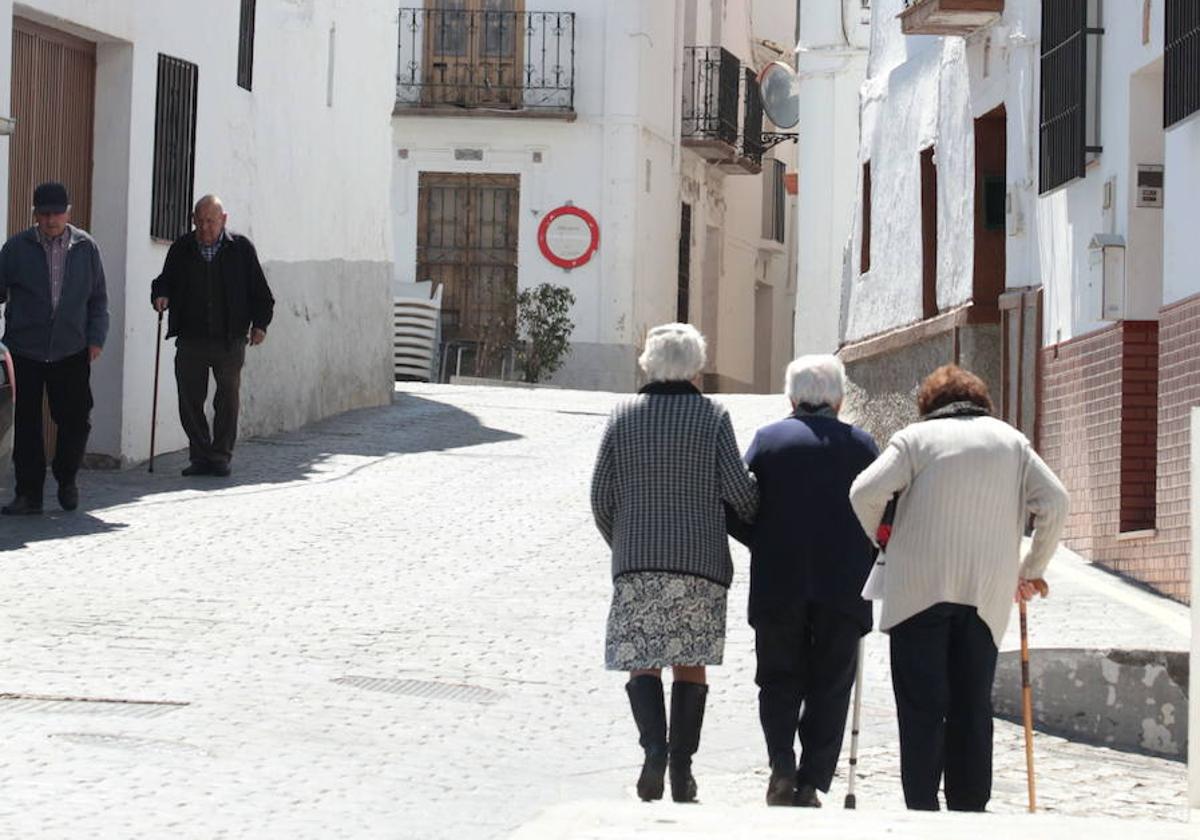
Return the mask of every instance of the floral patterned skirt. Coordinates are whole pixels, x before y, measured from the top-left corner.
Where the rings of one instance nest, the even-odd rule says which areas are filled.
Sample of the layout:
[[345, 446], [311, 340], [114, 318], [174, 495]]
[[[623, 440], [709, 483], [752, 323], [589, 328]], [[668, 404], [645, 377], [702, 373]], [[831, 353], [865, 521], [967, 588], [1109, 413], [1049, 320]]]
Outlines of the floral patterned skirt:
[[695, 575], [661, 572], [636, 572], [622, 575], [615, 579], [612, 604], [608, 616], [605, 653], [607, 669], [625, 671], [668, 667], [672, 665], [720, 665], [723, 658], [726, 620], [727, 588]]

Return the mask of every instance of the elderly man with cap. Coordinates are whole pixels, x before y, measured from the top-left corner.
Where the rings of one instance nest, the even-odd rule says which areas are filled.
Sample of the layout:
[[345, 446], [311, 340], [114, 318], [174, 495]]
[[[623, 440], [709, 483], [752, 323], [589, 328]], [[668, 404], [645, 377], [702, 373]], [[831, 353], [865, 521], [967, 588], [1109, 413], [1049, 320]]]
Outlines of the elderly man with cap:
[[70, 203], [66, 186], [52, 181], [38, 186], [33, 195], [34, 226], [11, 237], [0, 250], [0, 301], [6, 301], [4, 342], [12, 353], [17, 384], [13, 451], [16, 497], [0, 510], [5, 515], [41, 514], [46, 463], [43, 439], [43, 391], [58, 430], [52, 469], [58, 484], [57, 498], [63, 510], [75, 510], [79, 500], [76, 477], [83, 458], [90, 429], [90, 411], [93, 405], [90, 383], [90, 366], [101, 354], [109, 324], [105, 277], [98, 246], [88, 233], [70, 224]]
[[[219, 197], [207, 194], [195, 204], [193, 220], [196, 229], [180, 237], [170, 246], [161, 275], [152, 282], [151, 303], [158, 312], [169, 309], [168, 337], [176, 337], [175, 369], [181, 422], [189, 441], [189, 466], [183, 469], [183, 476], [229, 476], [238, 423], [240, 380], [247, 344], [262, 344], [273, 313], [274, 302], [253, 244], [247, 237], [227, 230], [228, 216]], [[204, 410], [210, 373], [215, 382], [211, 433]]]

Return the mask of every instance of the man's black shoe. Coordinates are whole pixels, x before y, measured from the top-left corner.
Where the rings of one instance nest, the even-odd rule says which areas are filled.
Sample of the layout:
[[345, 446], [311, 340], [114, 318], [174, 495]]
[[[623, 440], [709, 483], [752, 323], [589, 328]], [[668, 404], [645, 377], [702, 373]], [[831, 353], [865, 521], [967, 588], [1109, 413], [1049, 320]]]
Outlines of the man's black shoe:
[[815, 786], [808, 784], [799, 784], [796, 789], [794, 800], [794, 805], [798, 807], [805, 807], [820, 808], [821, 804]]
[[69, 484], [60, 484], [57, 493], [57, 497], [61, 507], [65, 511], [74, 511], [78, 507], [79, 497], [78, 489], [76, 484], [71, 483]]
[[228, 477], [231, 473], [231, 468], [229, 464], [225, 463], [214, 463], [210, 465], [210, 471], [213, 476], [220, 477]]
[[212, 474], [212, 466], [206, 462], [193, 462], [181, 471], [182, 476], [188, 477]]
[[40, 502], [33, 502], [27, 496], [18, 495], [7, 505], [0, 509], [0, 514], [12, 516], [23, 515], [39, 515], [44, 511]]

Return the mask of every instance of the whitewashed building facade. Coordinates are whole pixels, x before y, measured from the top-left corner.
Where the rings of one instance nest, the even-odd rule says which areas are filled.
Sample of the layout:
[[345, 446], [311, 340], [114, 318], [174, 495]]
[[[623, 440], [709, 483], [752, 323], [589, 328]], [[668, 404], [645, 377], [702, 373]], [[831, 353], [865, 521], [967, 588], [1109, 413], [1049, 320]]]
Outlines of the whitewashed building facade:
[[[387, 402], [392, 389], [390, 337], [391, 226], [389, 216], [396, 12], [390, 0], [223, 0], [200, 4], [151, 0], [0, 0], [0, 115], [16, 118], [14, 135], [0, 139], [0, 184], [8, 193], [5, 217], [9, 234], [29, 224], [32, 186], [41, 180], [63, 180], [72, 192], [75, 221], [93, 233], [101, 248], [107, 272], [112, 324], [106, 350], [92, 372], [96, 404], [89, 450], [95, 462], [119, 464], [145, 459], [149, 447], [156, 318], [149, 305], [149, 282], [159, 273], [171, 237], [188, 229], [190, 205], [201, 194], [215, 192], [224, 198], [232, 227], [254, 240], [278, 303], [266, 344], [249, 350], [242, 386], [242, 435], [292, 428], [339, 411]], [[158, 446], [160, 453], [187, 443], [176, 417], [171, 347], [167, 346], [160, 380]]]
[[1200, 217], [1200, 5], [1186, 0], [906, 0], [876, 0], [867, 80], [863, 89], [858, 210], [843, 292], [841, 354], [847, 362], [862, 417], [881, 437], [913, 416], [912, 389], [937, 364], [954, 360], [981, 373], [991, 386], [998, 413], [1027, 433], [1067, 485], [1073, 500], [1066, 542], [1094, 559], [1181, 599], [1188, 597], [1188, 409], [1200, 402], [1200, 277], [1188, 255]]
[[[442, 353], [444, 375], [473, 373], [481, 344], [512, 345], [516, 292], [544, 283], [566, 286], [574, 293], [572, 352], [552, 382], [573, 387], [631, 390], [638, 382], [636, 358], [647, 328], [680, 318], [698, 325], [711, 343], [707, 387], [716, 390], [772, 390], [790, 356], [794, 286], [785, 177], [794, 146], [746, 148], [748, 111], [752, 138], [758, 137], [746, 76], [770, 58], [787, 57], [794, 23], [793, 0], [603, 0], [545, 0], [537, 4], [504, 0], [416, 1], [400, 9], [398, 77], [393, 125], [395, 290], [401, 293], [426, 280], [442, 286], [442, 337], [446, 349], [468, 348], [461, 369], [457, 352]], [[539, 234], [556, 212], [585, 212], [595, 224], [595, 250], [568, 270], [549, 258]], [[483, 374], [512, 373], [503, 358]]]

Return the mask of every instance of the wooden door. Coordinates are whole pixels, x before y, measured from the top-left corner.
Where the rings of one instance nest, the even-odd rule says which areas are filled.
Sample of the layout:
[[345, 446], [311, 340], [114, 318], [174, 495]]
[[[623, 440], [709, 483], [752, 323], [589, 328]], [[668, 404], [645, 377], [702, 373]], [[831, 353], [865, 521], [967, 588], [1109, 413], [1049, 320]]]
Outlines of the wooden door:
[[425, 172], [420, 175], [416, 280], [442, 284], [442, 340], [468, 343], [478, 348], [477, 369], [489, 369], [516, 340], [517, 242], [519, 223], [519, 176], [513, 175]]
[[1040, 359], [1042, 328], [1042, 291], [1040, 287], [1008, 290], [999, 299], [1001, 319], [1001, 356], [1002, 372], [999, 405], [1002, 418], [1025, 434], [1037, 446], [1036, 436], [1038, 397], [1041, 376]]
[[431, 0], [426, 12], [425, 27], [425, 80], [423, 104], [428, 106], [447, 105], [478, 107], [518, 108], [522, 105], [524, 40], [527, 28], [523, 0]]
[[[10, 142], [8, 213], [8, 236], [12, 235], [32, 225], [32, 193], [37, 184], [47, 181], [64, 182], [71, 196], [71, 223], [87, 230], [90, 226], [93, 156], [93, 135], [96, 58], [95, 44], [15, 16], [13, 20], [11, 108], [17, 126]], [[47, 405], [43, 405], [45, 449], [48, 460], [55, 454], [56, 429]]]
[[95, 75], [95, 44], [18, 17], [13, 19], [12, 84], [12, 110], [17, 126], [10, 142], [8, 216], [9, 236], [31, 225], [32, 191], [38, 183], [53, 180], [66, 184], [72, 200], [72, 223], [86, 229], [90, 227], [92, 178]]

